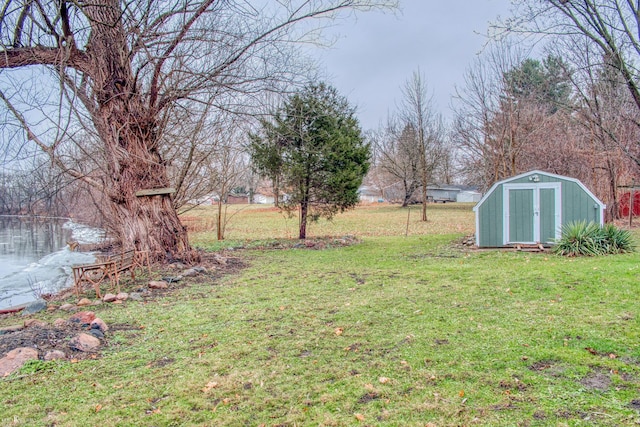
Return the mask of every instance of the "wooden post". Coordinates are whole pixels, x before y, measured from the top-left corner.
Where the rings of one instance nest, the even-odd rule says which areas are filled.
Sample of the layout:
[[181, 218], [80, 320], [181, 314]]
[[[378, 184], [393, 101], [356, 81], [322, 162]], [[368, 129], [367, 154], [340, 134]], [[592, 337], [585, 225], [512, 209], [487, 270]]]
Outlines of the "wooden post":
[[630, 192], [629, 211], [629, 226], [631, 229], [632, 225], [633, 212], [634, 204], [634, 196], [635, 180], [633, 180]]
[[405, 236], [406, 238], [408, 235], [409, 226], [410, 220], [410, 215], [411, 205], [408, 205], [408, 213], [406, 225]]

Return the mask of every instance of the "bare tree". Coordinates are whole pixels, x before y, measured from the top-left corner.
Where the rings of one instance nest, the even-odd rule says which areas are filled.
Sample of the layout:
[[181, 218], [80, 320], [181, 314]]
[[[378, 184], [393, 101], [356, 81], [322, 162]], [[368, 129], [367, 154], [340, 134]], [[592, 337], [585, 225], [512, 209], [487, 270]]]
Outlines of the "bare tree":
[[[7, 0], [0, 13], [0, 37], [2, 48], [0, 98], [24, 132], [22, 138], [39, 147], [60, 170], [104, 192], [115, 231], [125, 247], [150, 250], [157, 259], [179, 258], [189, 261], [197, 256], [190, 248], [186, 231], [180, 222], [173, 203], [167, 160], [162, 156], [161, 147], [166, 127], [178, 109], [187, 102], [213, 103], [228, 108], [239, 93], [250, 94], [267, 88], [276, 89], [278, 82], [293, 80], [296, 56], [284, 46], [313, 36], [323, 23], [296, 25], [316, 19], [332, 19], [342, 11], [365, 10], [395, 2], [380, 0], [345, 0], [264, 2], [256, 7], [245, 1], [186, 0], [180, 3], [154, 1], [122, 2], [115, 0], [98, 0], [88, 3], [63, 0], [51, 2]], [[66, 162], [64, 146], [72, 142], [83, 152], [91, 156], [97, 152], [104, 163], [87, 173], [82, 163]], [[28, 71], [35, 66], [49, 70], [48, 80], [41, 76], [38, 84], [25, 85], [30, 77], [39, 78]], [[42, 82], [55, 79], [59, 84], [59, 92], [47, 91]], [[90, 136], [90, 151], [78, 136], [81, 129]], [[41, 107], [34, 116], [34, 106]]]
[[387, 187], [399, 183], [403, 190], [402, 206], [406, 207], [412, 200], [413, 195], [420, 186], [420, 155], [416, 139], [417, 135], [414, 128], [396, 120], [390, 119], [384, 130], [373, 139], [375, 148], [374, 162], [375, 168], [380, 170], [388, 178], [382, 187]]
[[453, 136], [459, 148], [468, 181], [479, 184], [486, 189], [496, 181], [533, 169], [541, 169], [556, 173], [566, 173], [573, 163], [571, 159], [575, 154], [575, 130], [572, 124], [571, 86], [569, 82], [570, 71], [560, 56], [549, 55], [543, 60], [528, 58], [526, 51], [507, 43], [499, 43], [477, 59], [473, 67], [465, 74], [466, 86], [458, 92]]
[[584, 169], [580, 175], [581, 180], [589, 185], [607, 205], [607, 219], [617, 219], [619, 209], [618, 188], [621, 184], [631, 183], [637, 171], [639, 147], [637, 143], [640, 129], [636, 125], [640, 111], [634, 107], [634, 102], [621, 75], [608, 62], [608, 57], [603, 57], [599, 49], [584, 39], [556, 44], [557, 48], [563, 50], [571, 61], [576, 71], [570, 75], [578, 102], [576, 114], [572, 116], [576, 122], [582, 143], [577, 151], [583, 159]]
[[640, 57], [640, 2], [611, 0], [549, 0], [542, 2], [533, 2], [521, 0], [515, 2], [518, 7], [513, 18], [496, 25], [499, 30], [510, 33], [522, 33], [565, 38], [571, 43], [580, 44], [580, 39], [585, 40], [600, 51], [600, 55], [590, 58], [597, 62], [586, 65], [591, 66], [601, 63], [601, 58], [606, 58], [606, 64], [618, 73], [632, 98], [636, 108], [640, 110], [640, 89], [638, 82], [640, 75], [638, 64]]
[[418, 70], [407, 80], [402, 88], [402, 99], [398, 113], [401, 120], [415, 132], [415, 144], [419, 162], [420, 184], [422, 195], [422, 221], [427, 221], [427, 186], [433, 178], [434, 170], [443, 157], [444, 129], [441, 117], [435, 112], [432, 97], [429, 93], [425, 76]]

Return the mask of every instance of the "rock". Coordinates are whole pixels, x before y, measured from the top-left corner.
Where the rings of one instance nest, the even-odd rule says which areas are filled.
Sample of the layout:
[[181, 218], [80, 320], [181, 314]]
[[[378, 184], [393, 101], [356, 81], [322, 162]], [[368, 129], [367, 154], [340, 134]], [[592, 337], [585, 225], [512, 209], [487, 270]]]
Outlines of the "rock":
[[84, 306], [88, 306], [92, 304], [91, 300], [90, 300], [86, 298], [83, 298], [77, 302], [77, 306], [83, 307]]
[[104, 339], [104, 335], [102, 331], [101, 330], [96, 328], [97, 329], [91, 329], [89, 330], [89, 334], [101, 340]]
[[24, 325], [25, 328], [36, 327], [43, 327], [47, 326], [47, 322], [41, 320], [35, 319], [27, 319], [29, 320], [25, 320]]
[[66, 303], [61, 306], [60, 305], [60, 310], [66, 311], [70, 311], [74, 309], [76, 306], [72, 304], [68, 303]]
[[206, 268], [199, 266], [195, 266], [197, 267], [193, 267], [193, 270], [197, 271], [199, 273], [206, 273]]
[[95, 351], [101, 344], [99, 339], [92, 335], [86, 333], [82, 333], [77, 336], [71, 339], [68, 344], [70, 349], [84, 352], [88, 352]]
[[22, 312], [22, 315], [25, 316], [40, 312], [46, 309], [47, 305], [46, 301], [42, 300], [37, 300], [27, 305]]
[[102, 299], [103, 302], [107, 302], [108, 303], [116, 301], [117, 297], [116, 295], [111, 293], [106, 293]]
[[120, 301], [125, 301], [129, 298], [129, 294], [125, 292], [121, 292], [116, 295], [116, 299]]
[[96, 317], [94, 312], [90, 311], [84, 311], [77, 313], [70, 317], [69, 320], [71, 322], [83, 324], [90, 324]]
[[178, 270], [181, 270], [187, 268], [187, 266], [186, 265], [182, 263], [177, 262], [169, 265], [169, 269], [170, 268]]
[[91, 329], [98, 329], [104, 332], [108, 331], [108, 327], [106, 323], [101, 319], [96, 317], [91, 323], [90, 325]]
[[180, 281], [182, 278], [182, 276], [169, 276], [161, 278], [163, 279], [161, 280], [164, 281], [168, 283], [172, 283]]
[[46, 361], [61, 360], [66, 359], [66, 355], [63, 351], [57, 350], [51, 350], [53, 351], [49, 351], [45, 354], [44, 359]]
[[67, 320], [60, 318], [58, 318], [53, 321], [53, 326], [57, 328], [63, 328], [66, 326], [67, 322]]
[[227, 259], [224, 257], [216, 254], [214, 257], [215, 262], [221, 265], [225, 266], [227, 263]]
[[138, 292], [133, 292], [135, 293], [131, 293], [129, 296], [130, 299], [136, 301], [140, 301], [143, 299], [142, 294]]
[[181, 275], [184, 277], [188, 277], [195, 276], [199, 274], [195, 269], [191, 268], [190, 269], [184, 270]]
[[11, 325], [13, 326], [9, 326], [0, 328], [0, 336], [3, 335], [10, 333], [16, 332], [21, 330], [24, 329], [24, 325]]
[[164, 281], [151, 281], [148, 283], [148, 287], [151, 289], [167, 289], [168, 287], [168, 283]]
[[38, 353], [36, 349], [23, 347], [9, 351], [4, 358], [0, 359], [0, 377], [5, 377], [19, 369], [29, 360], [38, 359]]

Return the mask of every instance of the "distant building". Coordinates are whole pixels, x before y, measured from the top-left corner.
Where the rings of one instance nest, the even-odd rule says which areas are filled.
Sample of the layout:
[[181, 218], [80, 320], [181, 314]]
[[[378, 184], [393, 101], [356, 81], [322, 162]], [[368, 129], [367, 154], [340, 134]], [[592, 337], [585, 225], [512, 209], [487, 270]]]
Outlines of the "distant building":
[[463, 190], [458, 193], [456, 197], [456, 201], [458, 202], [465, 203], [476, 203], [480, 201], [483, 195], [479, 192], [474, 190]]
[[481, 199], [481, 195], [475, 187], [462, 185], [446, 184], [432, 184], [427, 186], [427, 193], [428, 201], [444, 203], [449, 202], [477, 202]]
[[358, 194], [360, 202], [366, 203], [370, 203], [383, 202], [385, 201], [382, 195], [382, 191], [375, 186], [366, 185], [362, 185], [358, 190]]

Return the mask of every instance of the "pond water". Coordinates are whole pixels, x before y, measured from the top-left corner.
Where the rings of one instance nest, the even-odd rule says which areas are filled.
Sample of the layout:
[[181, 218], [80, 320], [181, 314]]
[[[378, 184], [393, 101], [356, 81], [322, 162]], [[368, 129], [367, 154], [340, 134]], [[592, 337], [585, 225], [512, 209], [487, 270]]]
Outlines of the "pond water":
[[50, 219], [15, 217], [0, 217], [0, 309], [34, 301], [39, 294], [57, 292], [72, 285], [71, 270], [72, 265], [92, 262], [96, 259], [92, 253], [72, 252], [66, 243], [72, 240], [81, 243], [98, 243], [105, 237], [101, 230], [75, 223], [67, 219]]

